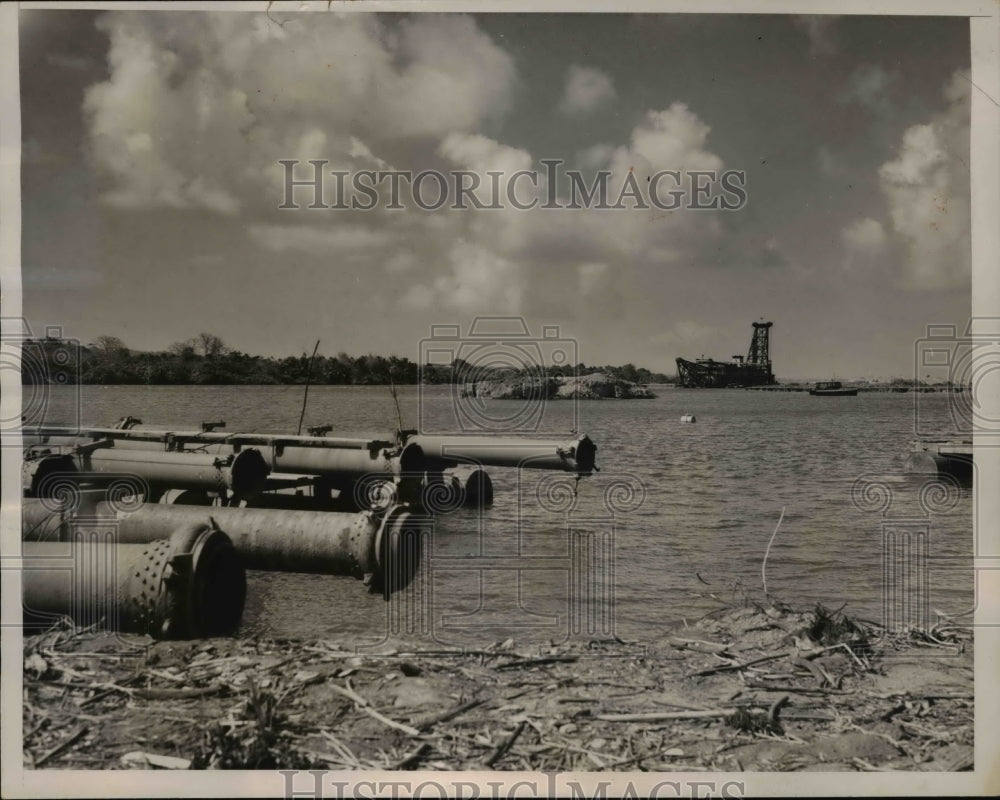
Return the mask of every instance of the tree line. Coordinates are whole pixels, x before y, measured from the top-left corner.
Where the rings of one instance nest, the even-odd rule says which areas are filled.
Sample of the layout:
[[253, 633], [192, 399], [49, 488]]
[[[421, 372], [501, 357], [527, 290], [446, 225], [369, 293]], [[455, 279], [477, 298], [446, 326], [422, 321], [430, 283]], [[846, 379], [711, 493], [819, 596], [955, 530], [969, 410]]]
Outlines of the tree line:
[[[309, 382], [320, 385], [400, 385], [460, 383], [525, 374], [531, 370], [483, 369], [456, 357], [449, 365], [418, 364], [404, 357], [367, 354], [353, 357], [341, 351], [335, 356], [316, 355], [312, 360], [307, 353], [279, 358], [248, 354], [228, 347], [220, 337], [210, 333], [202, 333], [193, 338], [173, 343], [166, 351], [150, 352], [132, 350], [117, 336], [101, 336], [88, 345], [81, 345], [54, 338], [24, 341], [22, 383], [186, 385], [291, 385]], [[581, 363], [574, 365], [545, 366], [544, 370], [548, 377], [601, 372], [611, 377], [643, 384], [672, 382], [674, 378], [629, 364], [621, 366], [590, 366]]]

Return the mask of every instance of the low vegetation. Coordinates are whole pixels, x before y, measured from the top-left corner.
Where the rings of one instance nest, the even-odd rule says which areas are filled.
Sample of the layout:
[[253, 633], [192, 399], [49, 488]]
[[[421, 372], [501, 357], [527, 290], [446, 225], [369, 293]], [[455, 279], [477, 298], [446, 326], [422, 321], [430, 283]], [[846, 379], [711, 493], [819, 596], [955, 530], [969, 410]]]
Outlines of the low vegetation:
[[[22, 382], [71, 384], [222, 385], [228, 384], [267, 385], [303, 384], [307, 381], [320, 385], [398, 385], [467, 383], [472, 380], [507, 379], [525, 372], [509, 369], [486, 369], [457, 358], [449, 365], [418, 364], [405, 357], [373, 355], [350, 356], [342, 351], [335, 356], [319, 354], [313, 359], [306, 353], [279, 358], [248, 354], [228, 347], [217, 335], [203, 333], [193, 339], [174, 343], [166, 351], [148, 352], [133, 350], [117, 337], [101, 336], [95, 342], [84, 345], [54, 338], [28, 341], [24, 346], [31, 351], [23, 358]], [[616, 380], [640, 384], [672, 382], [668, 376], [629, 364], [622, 366], [598, 366], [581, 364], [544, 367], [545, 376], [556, 377], [601, 372]]]

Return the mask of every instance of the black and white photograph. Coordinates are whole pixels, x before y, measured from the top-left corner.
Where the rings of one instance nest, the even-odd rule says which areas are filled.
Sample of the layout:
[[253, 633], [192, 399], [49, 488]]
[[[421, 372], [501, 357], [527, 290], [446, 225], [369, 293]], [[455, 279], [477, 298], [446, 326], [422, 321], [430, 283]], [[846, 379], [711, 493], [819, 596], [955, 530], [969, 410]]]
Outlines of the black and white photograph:
[[996, 729], [1000, 600], [1000, 6], [983, 1], [802, 4], [325, 2], [16, 4], [0, 10], [0, 240], [2, 291], [3, 796], [11, 797], [175, 796], [573, 798], [993, 794], [1000, 791]]

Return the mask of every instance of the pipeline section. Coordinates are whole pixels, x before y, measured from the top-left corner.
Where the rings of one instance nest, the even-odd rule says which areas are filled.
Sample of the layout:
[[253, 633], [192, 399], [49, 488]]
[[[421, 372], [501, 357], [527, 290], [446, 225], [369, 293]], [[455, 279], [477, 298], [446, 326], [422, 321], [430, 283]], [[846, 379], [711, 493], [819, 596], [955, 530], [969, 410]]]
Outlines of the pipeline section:
[[[55, 512], [62, 541], [22, 541], [22, 581], [24, 620], [27, 627], [49, 625], [65, 615], [81, 626], [103, 622], [108, 629], [174, 639], [232, 635], [241, 621], [246, 595], [246, 573], [229, 537], [214, 525], [203, 521], [184, 523], [143, 543], [120, 544], [114, 530], [97, 525], [73, 526]], [[52, 533], [54, 529], [36, 520], [32, 531]], [[28, 532], [32, 513], [28, 511], [21, 531]]]
[[158, 540], [179, 527], [209, 519], [227, 532], [244, 566], [249, 569], [349, 576], [364, 580], [372, 589], [388, 595], [409, 585], [418, 569], [426, 520], [397, 505], [388, 509], [355, 513], [244, 508], [204, 507], [184, 505], [144, 504], [132, 510], [117, 509], [107, 503], [97, 503], [93, 516], [72, 518], [41, 501], [24, 499], [22, 506], [22, 537], [28, 540], [51, 538], [66, 539], [74, 530], [97, 521], [114, 530], [118, 542], [125, 546]]

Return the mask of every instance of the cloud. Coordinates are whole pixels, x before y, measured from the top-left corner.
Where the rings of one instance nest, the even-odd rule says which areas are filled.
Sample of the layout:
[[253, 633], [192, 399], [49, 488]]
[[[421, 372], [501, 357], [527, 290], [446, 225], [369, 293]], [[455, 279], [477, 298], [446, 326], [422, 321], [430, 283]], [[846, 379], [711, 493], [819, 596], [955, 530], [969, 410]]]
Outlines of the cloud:
[[889, 73], [881, 65], [865, 64], [856, 68], [849, 78], [848, 85], [838, 98], [841, 103], [856, 103], [872, 113], [886, 113], [888, 102], [888, 90], [898, 77], [896, 72]]
[[424, 141], [433, 144], [448, 133], [474, 131], [506, 115], [516, 75], [512, 59], [479, 30], [471, 17], [460, 15], [419, 15], [397, 21], [366, 14], [295, 15], [277, 24], [260, 14], [218, 13], [133, 14], [112, 12], [99, 17], [99, 26], [109, 35], [108, 79], [88, 88], [84, 101], [90, 154], [104, 181], [104, 201], [122, 207], [201, 209], [231, 215], [274, 206], [283, 186], [278, 159], [329, 159], [332, 167], [380, 168]]
[[877, 250], [885, 245], [886, 238], [882, 223], [869, 217], [853, 222], [842, 230], [842, 237], [846, 244], [855, 249], [865, 251]]
[[792, 18], [795, 26], [806, 33], [809, 42], [810, 54], [814, 57], [818, 57], [831, 55], [836, 51], [834, 30], [837, 20], [836, 16], [818, 15], [799, 15]]
[[519, 269], [515, 264], [474, 243], [460, 241], [453, 246], [450, 253], [450, 273], [436, 277], [431, 285], [415, 284], [408, 289], [402, 298], [403, 305], [422, 312], [438, 308], [451, 309], [465, 313], [515, 314], [522, 310], [523, 288]]
[[608, 75], [599, 70], [574, 64], [569, 67], [562, 99], [559, 104], [559, 110], [568, 114], [587, 114], [617, 97], [613, 81]]
[[863, 218], [855, 221], [842, 229], [841, 236], [845, 251], [845, 257], [844, 266], [849, 269], [861, 266], [873, 266], [877, 259], [884, 254], [887, 243], [887, 237], [882, 223], [872, 218]]
[[[535, 154], [497, 139], [498, 122], [509, 112], [517, 79], [513, 60], [466, 15], [295, 15], [276, 24], [261, 14], [177, 14], [167, 15], [104, 14], [100, 23], [110, 39], [108, 78], [87, 90], [85, 101], [90, 156], [101, 180], [104, 201], [133, 209], [175, 208], [231, 216], [255, 248], [282, 254], [301, 254], [304, 266], [349, 258], [355, 278], [351, 290], [398, 313], [537, 314], [614, 322], [638, 301], [656, 305], [669, 289], [661, 270], [710, 261], [727, 235], [717, 214], [683, 209], [542, 209], [458, 210], [385, 209], [387, 186], [373, 210], [304, 210], [312, 198], [307, 185], [295, 191], [300, 212], [276, 210], [286, 195], [280, 159], [298, 159], [297, 180], [311, 178], [310, 158], [326, 160], [323, 171], [448, 168], [468, 170], [480, 176], [479, 200], [491, 201], [489, 172], [513, 173], [538, 167]], [[649, 110], [623, 139], [595, 145], [580, 156], [585, 168], [610, 170], [609, 195], [613, 203], [628, 175], [642, 186], [654, 172], [722, 169], [723, 161], [709, 145], [710, 128], [691, 106], [679, 101]], [[583, 114], [615, 99], [614, 85], [605, 74], [577, 66], [568, 72], [565, 110]], [[519, 197], [546, 197], [544, 176], [534, 194], [523, 180]], [[758, 242], [763, 261], [775, 260], [776, 252]], [[325, 181], [325, 202], [334, 203], [335, 184]]]
[[649, 111], [643, 121], [632, 131], [630, 148], [617, 150], [613, 160], [621, 165], [634, 166], [638, 170], [640, 165], [651, 174], [662, 169], [717, 170], [722, 168], [723, 162], [719, 157], [705, 149], [706, 139], [711, 129], [685, 103], [675, 102], [667, 110]]
[[969, 81], [957, 71], [944, 91], [949, 107], [926, 123], [910, 127], [904, 132], [897, 157], [879, 168], [880, 186], [889, 211], [891, 236], [904, 247], [904, 282], [912, 288], [925, 289], [943, 288], [968, 285], [971, 272], [970, 233], [970, 188], [969, 165], [970, 105]]

